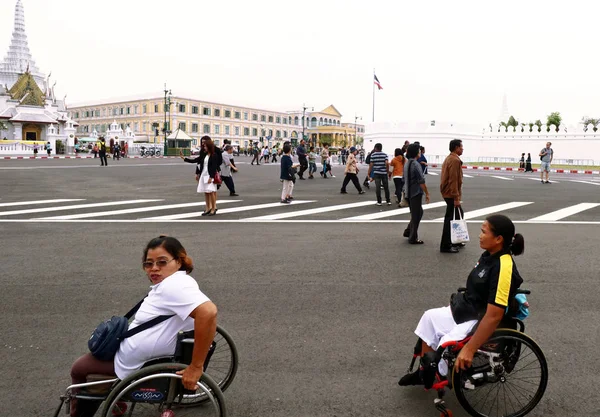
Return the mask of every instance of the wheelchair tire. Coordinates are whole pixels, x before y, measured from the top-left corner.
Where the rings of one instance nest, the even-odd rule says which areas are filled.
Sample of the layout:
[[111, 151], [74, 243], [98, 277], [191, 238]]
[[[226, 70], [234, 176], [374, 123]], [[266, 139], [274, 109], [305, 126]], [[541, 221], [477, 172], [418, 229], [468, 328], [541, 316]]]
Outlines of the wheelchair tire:
[[[115, 414], [113, 410], [114, 403], [120, 404], [122, 395], [123, 396], [143, 378], [149, 377], [160, 374], [175, 374], [176, 371], [185, 369], [188, 365], [175, 363], [163, 363], [152, 365], [134, 372], [116, 385], [111, 391], [104, 404], [104, 408], [101, 416], [106, 417], [113, 417], [121, 414]], [[202, 416], [226, 417], [227, 413], [223, 394], [215, 381], [208, 374], [203, 374], [200, 381], [203, 387], [209, 391], [213, 398], [213, 408], [210, 413], [203, 414], [199, 407], [194, 409], [185, 407], [188, 405], [177, 402], [171, 406], [175, 409], [175, 416], [189, 416], [193, 415]], [[160, 416], [162, 411], [161, 407], [164, 402], [147, 403], [143, 401], [137, 402], [132, 402], [131, 400], [124, 399], [122, 403], [125, 403], [125, 415], [136, 417], [136, 416], [145, 417], [151, 415]], [[131, 414], [133, 410], [138, 404], [142, 404], [142, 414]], [[203, 402], [208, 403], [210, 399], [206, 393]], [[148, 406], [156, 412], [153, 414], [148, 414]], [[167, 375], [163, 377], [157, 377], [156, 380], [160, 378], [169, 378]], [[171, 379], [175, 378], [180, 379], [179, 375], [170, 378]], [[144, 390], [148, 392], [152, 392], [152, 390]]]
[[[452, 373], [452, 384], [458, 401], [468, 414], [474, 417], [521, 417], [526, 415], [534, 409], [544, 395], [548, 380], [548, 367], [544, 354], [537, 344], [526, 334], [510, 329], [498, 329], [492, 335], [488, 341], [479, 349], [474, 358], [471, 368]], [[474, 395], [478, 393], [483, 395], [478, 398]]]

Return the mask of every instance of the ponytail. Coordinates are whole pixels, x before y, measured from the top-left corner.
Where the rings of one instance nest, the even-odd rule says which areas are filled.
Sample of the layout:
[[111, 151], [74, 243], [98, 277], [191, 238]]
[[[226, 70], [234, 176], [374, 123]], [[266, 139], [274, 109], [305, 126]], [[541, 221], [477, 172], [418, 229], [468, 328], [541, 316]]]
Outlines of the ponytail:
[[525, 249], [524, 244], [524, 238], [522, 234], [517, 233], [514, 237], [511, 244], [510, 245], [510, 251], [513, 255], [517, 256], [523, 254]]

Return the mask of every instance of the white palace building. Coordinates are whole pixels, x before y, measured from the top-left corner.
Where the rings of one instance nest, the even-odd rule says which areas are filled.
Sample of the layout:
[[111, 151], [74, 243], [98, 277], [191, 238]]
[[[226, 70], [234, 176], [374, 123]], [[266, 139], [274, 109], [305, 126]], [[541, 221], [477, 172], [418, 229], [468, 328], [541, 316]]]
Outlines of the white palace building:
[[24, 9], [21, 0], [17, 0], [14, 15], [14, 29], [7, 54], [0, 63], [0, 154], [16, 154], [31, 153], [34, 144], [42, 145], [49, 142], [52, 149], [56, 151], [56, 141], [60, 140], [73, 147], [77, 123], [68, 117], [64, 100], [57, 100], [54, 90], [54, 85], [50, 86], [50, 79], [39, 70], [33, 58], [29, 48], [25, 27]]

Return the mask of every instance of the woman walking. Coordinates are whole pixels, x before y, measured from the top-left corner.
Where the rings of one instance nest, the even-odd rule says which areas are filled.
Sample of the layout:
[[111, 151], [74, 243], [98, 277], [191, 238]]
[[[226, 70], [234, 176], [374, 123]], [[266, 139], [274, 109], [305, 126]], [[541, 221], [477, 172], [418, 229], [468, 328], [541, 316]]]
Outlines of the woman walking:
[[214, 216], [218, 210], [216, 206], [217, 186], [215, 179], [222, 163], [222, 157], [221, 150], [215, 147], [214, 143], [208, 135], [201, 138], [201, 150], [198, 158], [185, 158], [180, 150], [180, 156], [185, 162], [197, 164], [196, 171], [196, 178], [198, 182], [197, 192], [205, 194], [206, 209], [201, 216]]
[[430, 195], [428, 191], [422, 169], [417, 161], [420, 156], [420, 148], [418, 144], [411, 144], [408, 148], [406, 154], [407, 161], [404, 166], [405, 194], [409, 201], [411, 220], [404, 232], [403, 236], [408, 238], [410, 244], [423, 244], [424, 242], [418, 239], [418, 228], [423, 214], [422, 203], [423, 194], [425, 194], [427, 205], [430, 201]]
[[531, 157], [530, 153], [526, 154], [528, 155], [526, 161], [525, 168], [525, 172], [533, 172], [532, 166], [531, 163]]

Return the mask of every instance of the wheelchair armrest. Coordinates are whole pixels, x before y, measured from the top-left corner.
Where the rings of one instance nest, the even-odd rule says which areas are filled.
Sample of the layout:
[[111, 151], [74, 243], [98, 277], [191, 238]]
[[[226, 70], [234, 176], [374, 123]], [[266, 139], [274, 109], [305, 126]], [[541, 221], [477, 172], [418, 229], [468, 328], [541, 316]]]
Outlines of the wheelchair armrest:
[[517, 289], [516, 292], [516, 294], [524, 294], [528, 295], [531, 294], [531, 291], [526, 289]]
[[466, 292], [467, 288], [465, 287], [459, 287], [457, 291], [457, 292], [461, 293], [462, 292]]

